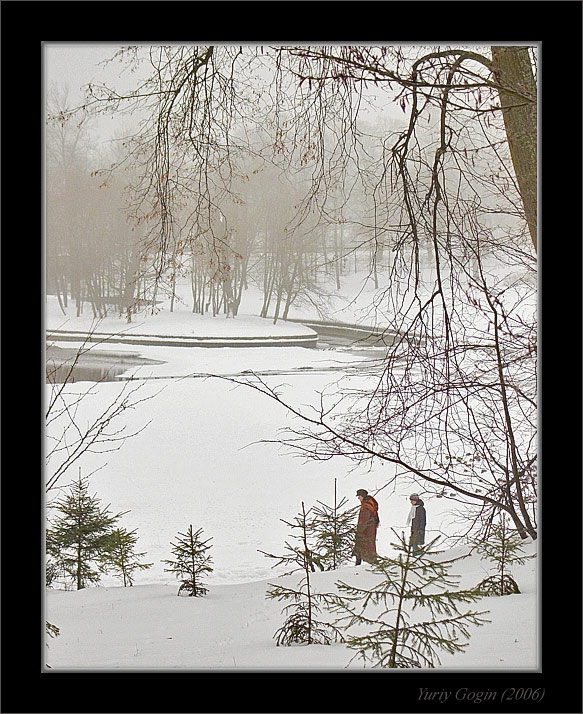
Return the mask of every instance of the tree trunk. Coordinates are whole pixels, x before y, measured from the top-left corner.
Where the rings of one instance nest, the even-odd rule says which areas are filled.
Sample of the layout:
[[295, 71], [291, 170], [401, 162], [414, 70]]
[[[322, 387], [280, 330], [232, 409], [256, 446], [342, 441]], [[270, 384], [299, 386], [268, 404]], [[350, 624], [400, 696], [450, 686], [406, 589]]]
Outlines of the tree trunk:
[[286, 320], [288, 317], [289, 309], [299, 290], [294, 291], [294, 287], [302, 259], [302, 254], [298, 253], [294, 266], [292, 275], [288, 282], [287, 289], [287, 295], [283, 313], [282, 319]]
[[335, 268], [336, 288], [338, 291], [341, 289], [340, 276], [340, 262], [342, 258], [342, 254], [338, 238], [338, 226], [334, 226], [334, 238], [335, 260]]
[[264, 278], [263, 303], [260, 315], [263, 318], [267, 318], [272, 295], [276, 269], [275, 260], [273, 257], [269, 257], [266, 251], [264, 259]]
[[492, 65], [495, 78], [501, 87], [499, 94], [501, 107], [512, 160], [522, 200], [528, 227], [535, 250], [537, 250], [537, 92], [528, 47], [522, 46], [506, 47], [492, 46]]

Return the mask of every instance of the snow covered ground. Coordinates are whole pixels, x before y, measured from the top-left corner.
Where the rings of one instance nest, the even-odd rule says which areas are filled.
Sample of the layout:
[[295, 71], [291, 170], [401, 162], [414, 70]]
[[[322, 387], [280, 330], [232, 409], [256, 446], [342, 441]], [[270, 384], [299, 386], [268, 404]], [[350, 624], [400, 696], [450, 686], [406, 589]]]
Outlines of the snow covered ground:
[[[276, 646], [273, 636], [285, 620], [281, 612], [283, 604], [264, 597], [269, 583], [297, 584], [299, 573], [282, 578], [262, 579], [245, 583], [212, 585], [204, 598], [177, 597], [177, 586], [170, 577], [165, 584], [118, 587], [93, 587], [78, 591], [47, 591], [47, 617], [61, 628], [60, 636], [49, 641], [46, 658], [52, 669], [127, 670], [145, 669], [220, 670], [325, 670], [362, 669], [363, 664], [345, 644]], [[441, 669], [534, 670], [537, 666], [538, 645], [536, 563], [536, 558], [513, 570], [522, 594], [482, 599], [471, 607], [476, 610], [488, 610], [490, 623], [474, 628], [467, 650], [464, 654], [441, 656]], [[338, 580], [368, 588], [379, 578], [366, 567], [349, 565], [334, 571], [313, 574], [312, 586], [316, 592], [332, 592]], [[474, 555], [458, 562], [452, 571], [460, 575], [462, 587], [476, 585], [484, 576], [486, 563]], [[459, 548], [447, 553], [447, 557], [466, 554], [467, 549]], [[535, 552], [534, 544], [528, 543], [525, 552]]]
[[[119, 524], [138, 533], [137, 549], [153, 567], [137, 574], [134, 587], [124, 589], [114, 577], [104, 577], [100, 586], [79, 591], [47, 590], [45, 617], [60, 628], [60, 636], [47, 642], [47, 662], [53, 670], [190, 669], [344, 669], [353, 654], [345, 645], [276, 647], [273, 635], [282, 622], [281, 603], [265, 599], [265, 590], [280, 574], [259, 550], [281, 554], [290, 529], [280, 519], [293, 520], [304, 500], [307, 509], [318, 501], [332, 504], [336, 478], [339, 498], [346, 496], [351, 507], [357, 505], [356, 488], [364, 487], [377, 495], [381, 520], [377, 543], [380, 554], [390, 554], [393, 530], [403, 531], [409, 507], [407, 495], [414, 489], [423, 494], [423, 484], [405, 483], [385, 488], [392, 467], [380, 464], [369, 470], [357, 469], [348, 461], [305, 462], [282, 451], [276, 443], [279, 428], [290, 424], [292, 416], [278, 404], [252, 390], [200, 374], [238, 374], [250, 371], [281, 372], [263, 377], [270, 386], [278, 385], [299, 404], [312, 404], [318, 392], [365, 358], [347, 352], [323, 351], [296, 347], [210, 348], [115, 345], [115, 351], [127, 351], [162, 363], [137, 366], [128, 373], [156, 379], [131, 382], [139, 388], [140, 407], [125, 411], [119, 423], [131, 432], [150, 424], [116, 451], [86, 453], [60, 483], [63, 487], [77, 476], [78, 465], [90, 480], [90, 490], [115, 512], [130, 511]], [[478, 609], [490, 610], [491, 623], [475, 630], [466, 654], [442, 657], [442, 668], [529, 669], [538, 667], [537, 559], [513, 571], [523, 593], [502, 598], [486, 598]], [[178, 598], [176, 577], [164, 571], [163, 559], [171, 558], [171, 542], [191, 524], [211, 540], [214, 571], [208, 579], [209, 594], [203, 598]], [[159, 334], [224, 334], [258, 318], [200, 317], [183, 307], [172, 315], [165, 309], [134, 329]], [[89, 390], [78, 407], [77, 417], [82, 423], [113, 399], [127, 383], [122, 382], [76, 383], [66, 389], [72, 394]], [[454, 534], [453, 504], [445, 498], [426, 501], [429, 536]], [[374, 576], [362, 567], [347, 566], [340, 571], [314, 574], [315, 589], [329, 590], [337, 580], [369, 582]], [[64, 319], [54, 299], [47, 298], [46, 329], [89, 329], [91, 317]], [[474, 585], [484, 577], [490, 565], [473, 555], [459, 562], [463, 585]], [[109, 318], [98, 326], [120, 332], [128, 327], [122, 319]], [[278, 331], [299, 328], [278, 322]], [[456, 551], [463, 555], [470, 549], [457, 546]], [[55, 343], [69, 348], [76, 343]], [[356, 660], [350, 667], [363, 667]]]

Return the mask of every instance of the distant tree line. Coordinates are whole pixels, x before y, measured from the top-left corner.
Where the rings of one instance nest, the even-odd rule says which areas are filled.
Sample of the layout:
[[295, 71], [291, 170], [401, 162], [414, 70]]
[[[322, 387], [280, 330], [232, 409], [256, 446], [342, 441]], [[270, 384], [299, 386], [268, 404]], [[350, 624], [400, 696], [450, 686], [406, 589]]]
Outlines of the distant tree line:
[[[321, 191], [335, 200], [324, 212], [312, 210], [298, 220], [305, 185], [310, 182], [309, 168], [291, 174], [264, 157], [247, 157], [224, 191], [205, 202], [193, 176], [182, 187], [185, 197], [172, 192], [172, 216], [168, 220], [169, 235], [161, 246], [151, 240], [152, 226], [159, 224], [161, 208], [151, 207], [135, 190], [144, 180], [134, 140], [119, 141], [107, 152], [96, 153], [91, 144], [92, 129], [90, 116], [76, 123], [56, 107], [66, 105], [66, 96], [53, 91], [48, 96], [46, 191], [46, 285], [48, 294], [56, 295], [63, 310], [74, 303], [76, 316], [88, 309], [96, 320], [111, 314], [124, 315], [129, 322], [138, 310], [148, 307], [154, 310], [161, 300], [169, 300], [172, 311], [178, 298], [177, 285], [190, 285], [192, 313], [237, 316], [248, 285], [253, 284], [262, 295], [259, 313], [263, 318], [286, 319], [292, 305], [310, 305], [323, 314], [328, 300], [342, 286], [343, 278], [354, 273], [369, 273], [378, 287], [378, 271], [391, 269], [391, 238], [375, 236], [375, 203], [360, 182], [360, 169], [352, 168], [352, 180], [357, 186], [346, 196], [340, 184], [332, 191], [325, 185]], [[372, 135], [365, 137], [362, 162], [380, 151], [379, 140]]]
[[[56, 295], [63, 310], [74, 303], [76, 316], [89, 309], [95, 319], [105, 317], [111, 309], [124, 313], [133, 307], [140, 290], [139, 268], [141, 231], [139, 226], [127, 220], [124, 194], [129, 177], [118, 175], [105, 178], [95, 174], [95, 165], [106, 159], [92, 148], [90, 120], [82, 120], [74, 125], [61, 119], [47, 124], [46, 135], [46, 230], [45, 251], [46, 289], [49, 294]], [[49, 107], [64, 101], [66, 97], [53, 90], [47, 98]]]

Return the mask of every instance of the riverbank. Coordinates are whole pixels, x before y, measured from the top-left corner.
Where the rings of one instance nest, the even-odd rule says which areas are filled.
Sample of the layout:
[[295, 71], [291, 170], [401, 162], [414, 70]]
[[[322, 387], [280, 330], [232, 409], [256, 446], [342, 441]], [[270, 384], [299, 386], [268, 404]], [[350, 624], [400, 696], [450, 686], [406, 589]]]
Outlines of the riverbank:
[[232, 318], [195, 315], [185, 310], [173, 313], [163, 309], [154, 315], [145, 314], [129, 326], [124, 319], [116, 316], [97, 322], [84, 315], [76, 317], [72, 306], [67, 317], [62, 314], [55, 297], [48, 296], [46, 306], [46, 362], [51, 381], [62, 381], [62, 374], [74, 366], [74, 372], [69, 381], [108, 381], [122, 379], [172, 378], [206, 374], [239, 374], [253, 372], [259, 374], [287, 374], [298, 371], [328, 371], [341, 369], [347, 372], [383, 357], [385, 352], [377, 336], [368, 341], [369, 332], [348, 327], [343, 336], [325, 334], [320, 323], [309, 327], [297, 322], [284, 322], [244, 315]]
[[77, 316], [74, 306], [70, 306], [64, 315], [55, 296], [46, 296], [45, 327], [48, 341], [77, 342], [86, 340], [93, 343], [147, 345], [159, 345], [183, 347], [235, 347], [258, 346], [298, 346], [315, 348], [319, 337], [316, 331], [299, 323], [273, 320], [250, 315], [242, 315], [235, 317], [202, 315], [183, 310], [177, 311], [161, 310], [153, 314], [146, 310], [134, 316], [131, 323], [116, 314], [98, 320], [88, 313]]

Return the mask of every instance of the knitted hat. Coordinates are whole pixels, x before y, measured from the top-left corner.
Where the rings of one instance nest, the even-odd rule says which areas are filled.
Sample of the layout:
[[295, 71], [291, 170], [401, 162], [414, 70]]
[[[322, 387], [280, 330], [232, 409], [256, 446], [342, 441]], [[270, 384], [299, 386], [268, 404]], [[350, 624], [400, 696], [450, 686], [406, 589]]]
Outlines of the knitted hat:
[[358, 489], [356, 493], [357, 496], [363, 496], [363, 497], [368, 495], [368, 491], [364, 489]]
[[414, 493], [410, 495], [409, 499], [412, 500], [419, 500], [419, 495], [415, 493]]

